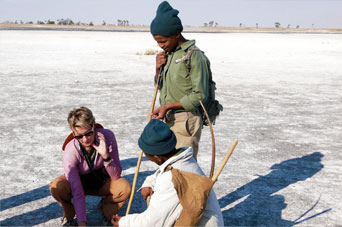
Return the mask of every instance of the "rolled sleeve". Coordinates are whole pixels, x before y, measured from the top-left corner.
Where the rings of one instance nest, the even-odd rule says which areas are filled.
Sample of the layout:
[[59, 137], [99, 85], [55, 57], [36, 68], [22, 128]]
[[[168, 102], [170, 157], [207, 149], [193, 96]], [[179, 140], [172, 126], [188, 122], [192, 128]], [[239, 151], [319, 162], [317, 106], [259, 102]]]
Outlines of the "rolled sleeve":
[[211, 73], [209, 69], [209, 63], [205, 56], [199, 51], [193, 51], [191, 58], [191, 67], [190, 74], [192, 90], [190, 94], [183, 96], [180, 100], [183, 107], [186, 111], [192, 110], [198, 107], [201, 101], [205, 101], [206, 97], [208, 97], [209, 90], [208, 86], [210, 75]]

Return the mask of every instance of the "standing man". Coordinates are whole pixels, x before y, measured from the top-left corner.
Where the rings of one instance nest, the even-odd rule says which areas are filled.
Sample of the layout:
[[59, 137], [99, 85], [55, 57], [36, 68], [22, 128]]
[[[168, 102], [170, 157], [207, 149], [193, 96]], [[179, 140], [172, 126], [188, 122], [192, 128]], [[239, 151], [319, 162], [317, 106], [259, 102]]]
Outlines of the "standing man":
[[209, 82], [212, 77], [210, 69], [210, 63], [207, 57], [195, 45], [195, 40], [186, 40], [181, 33], [183, 29], [182, 23], [178, 16], [179, 11], [172, 8], [168, 2], [164, 1], [158, 7], [156, 15], [151, 24], [150, 30], [154, 38], [158, 44], [164, 51], [156, 55], [156, 67], [155, 82], [159, 83], [160, 93], [160, 107], [153, 111], [152, 117], [156, 119], [163, 119], [177, 137], [177, 148], [184, 147], [192, 147], [194, 158], [197, 159], [198, 145], [200, 138], [203, 125], [200, 109], [200, 101], [205, 102], [209, 94]]

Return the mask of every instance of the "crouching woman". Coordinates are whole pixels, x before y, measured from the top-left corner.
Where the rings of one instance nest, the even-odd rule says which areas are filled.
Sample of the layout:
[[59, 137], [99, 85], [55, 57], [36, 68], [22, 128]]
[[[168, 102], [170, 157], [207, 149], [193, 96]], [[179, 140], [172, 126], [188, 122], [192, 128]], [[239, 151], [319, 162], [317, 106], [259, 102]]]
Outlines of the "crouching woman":
[[[99, 205], [103, 215], [103, 221], [109, 220], [113, 215], [118, 213], [121, 208], [129, 197], [131, 190], [131, 186], [127, 180], [121, 177], [122, 168], [120, 162], [116, 140], [113, 132], [109, 130], [95, 127], [95, 119], [90, 109], [83, 107], [72, 109], [67, 119], [74, 138], [66, 145], [63, 155], [63, 165], [65, 175], [58, 177], [51, 182], [49, 186], [51, 194], [63, 208], [64, 216], [62, 222], [63, 225], [74, 225], [85, 226], [87, 222], [85, 196], [90, 195], [103, 197]], [[76, 213], [77, 223], [74, 219]]]

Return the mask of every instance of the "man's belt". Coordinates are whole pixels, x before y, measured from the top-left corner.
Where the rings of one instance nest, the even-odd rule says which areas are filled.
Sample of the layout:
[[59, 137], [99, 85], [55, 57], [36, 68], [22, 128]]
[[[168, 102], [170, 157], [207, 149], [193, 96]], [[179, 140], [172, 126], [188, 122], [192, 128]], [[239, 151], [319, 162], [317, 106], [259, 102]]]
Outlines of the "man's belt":
[[200, 114], [199, 110], [188, 111], [180, 112], [175, 113], [175, 112], [171, 110], [172, 111], [167, 112], [167, 114], [165, 116], [165, 121], [168, 122], [178, 120], [184, 120], [189, 118], [190, 117], [197, 116], [201, 116], [201, 112]]

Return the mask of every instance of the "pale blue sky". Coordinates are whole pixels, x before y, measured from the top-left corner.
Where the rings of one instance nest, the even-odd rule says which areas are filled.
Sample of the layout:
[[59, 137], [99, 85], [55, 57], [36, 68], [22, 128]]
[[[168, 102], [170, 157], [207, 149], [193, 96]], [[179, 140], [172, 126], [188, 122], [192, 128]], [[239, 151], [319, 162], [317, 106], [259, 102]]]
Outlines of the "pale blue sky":
[[[261, 27], [274, 27], [274, 22], [280, 22], [282, 27], [287, 27], [289, 23], [292, 28], [298, 25], [302, 28], [311, 28], [314, 23], [314, 28], [342, 28], [342, 0], [170, 0], [169, 2], [172, 6], [180, 11], [179, 15], [184, 25], [202, 26], [206, 22], [212, 20], [216, 22], [221, 26], [229, 26], [238, 27], [241, 22], [247, 27], [255, 27], [256, 23]], [[70, 18], [75, 22], [81, 21], [88, 24], [91, 20], [94, 24], [101, 24], [103, 20], [112, 24], [116, 24], [118, 19], [124, 20], [128, 20], [130, 24], [139, 25], [149, 25], [154, 16], [160, 0], [123, 0], [119, 1], [115, 0], [0, 0], [0, 22], [8, 21], [23, 20], [24, 22], [50, 19], [53, 20]]]

